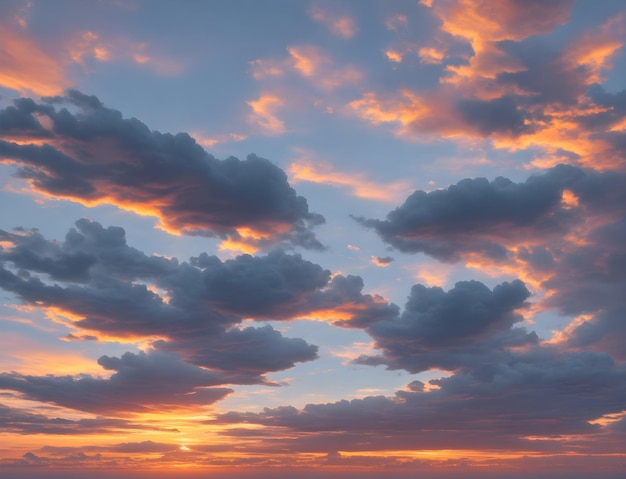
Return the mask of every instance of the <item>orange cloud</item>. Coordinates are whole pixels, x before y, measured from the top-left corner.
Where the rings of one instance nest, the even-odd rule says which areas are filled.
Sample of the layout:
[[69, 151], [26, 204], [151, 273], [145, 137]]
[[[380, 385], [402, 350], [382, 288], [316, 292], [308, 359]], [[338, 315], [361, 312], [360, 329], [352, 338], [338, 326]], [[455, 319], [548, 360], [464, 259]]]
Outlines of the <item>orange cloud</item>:
[[261, 128], [263, 132], [272, 135], [280, 135], [286, 132], [286, 128], [283, 121], [277, 117], [277, 110], [284, 106], [284, 102], [276, 96], [271, 94], [263, 94], [256, 100], [252, 100], [247, 102], [253, 112], [248, 119], [251, 123], [255, 124]]
[[67, 78], [64, 70], [59, 61], [51, 56], [32, 40], [26, 37], [24, 33], [0, 26], [0, 86], [23, 93], [32, 93], [43, 96], [59, 94], [65, 89], [71, 86], [71, 82]]
[[[474, 52], [465, 65], [447, 65], [448, 76], [441, 80], [463, 88], [464, 93], [488, 99], [488, 91], [494, 86], [489, 80], [494, 79], [497, 74], [507, 72], [511, 73], [523, 70], [522, 65], [498, 47], [497, 42], [508, 40], [519, 41], [532, 35], [549, 33], [558, 25], [566, 23], [570, 17], [571, 4], [566, 2], [546, 2], [529, 4], [512, 0], [493, 2], [481, 0], [463, 0], [457, 1], [443, 0], [432, 5], [432, 11], [441, 22], [441, 31], [468, 42]], [[425, 54], [424, 59], [435, 59]], [[446, 53], [440, 51], [438, 55]]]
[[602, 73], [605, 70], [612, 67], [611, 61], [617, 51], [623, 47], [626, 34], [626, 16], [622, 14], [611, 19], [604, 24], [598, 29], [588, 32], [577, 39], [570, 45], [564, 57], [565, 61], [571, 64], [572, 68], [580, 66], [586, 67], [588, 74], [587, 84], [600, 83], [603, 81]]
[[284, 69], [280, 62], [273, 61], [269, 60], [258, 59], [250, 62], [251, 67], [250, 70], [252, 75], [254, 79], [259, 80], [270, 77], [270, 78], [282, 76], [284, 73]]
[[201, 134], [194, 132], [192, 135], [198, 144], [199, 144], [206, 148], [210, 148], [216, 145], [221, 143], [232, 142], [238, 142], [247, 139], [247, 135], [243, 134], [234, 133], [217, 135], [213, 137], [206, 137]]
[[101, 62], [107, 62], [121, 59], [130, 61], [138, 65], [149, 67], [159, 75], [168, 76], [176, 76], [182, 72], [182, 65], [173, 59], [150, 52], [149, 44], [142, 42], [137, 42], [122, 38], [118, 38], [111, 40], [106, 40], [96, 33], [87, 31], [73, 37], [66, 47], [72, 60], [79, 64], [84, 65], [86, 60], [92, 59]]
[[356, 24], [352, 18], [346, 15], [336, 16], [318, 6], [314, 6], [309, 12], [311, 18], [325, 25], [331, 32], [337, 36], [348, 39], [353, 37], [358, 30]]
[[391, 16], [385, 21], [385, 25], [389, 30], [396, 31], [407, 27], [407, 17], [403, 14], [398, 13]]
[[388, 60], [393, 62], [400, 63], [402, 62], [404, 54], [395, 50], [389, 50], [385, 51], [385, 53], [386, 57], [387, 55]]
[[325, 184], [342, 188], [347, 188], [353, 196], [361, 198], [389, 202], [398, 202], [401, 198], [405, 197], [407, 192], [410, 188], [409, 183], [405, 181], [401, 181], [390, 183], [380, 183], [369, 180], [362, 173], [336, 171], [333, 166], [327, 163], [314, 161], [305, 159], [301, 159], [291, 163], [287, 171], [292, 182], [305, 181], [320, 184]]
[[418, 55], [422, 63], [431, 64], [441, 64], [446, 55], [444, 50], [434, 47], [423, 47], [418, 50]]
[[343, 67], [337, 68], [332, 60], [322, 52], [320, 48], [309, 45], [304, 46], [290, 47], [287, 49], [290, 55], [292, 68], [306, 78], [310, 79], [314, 85], [323, 89], [330, 91], [342, 86], [357, 83], [361, 80], [363, 76], [362, 72], [355, 67], [349, 65]]

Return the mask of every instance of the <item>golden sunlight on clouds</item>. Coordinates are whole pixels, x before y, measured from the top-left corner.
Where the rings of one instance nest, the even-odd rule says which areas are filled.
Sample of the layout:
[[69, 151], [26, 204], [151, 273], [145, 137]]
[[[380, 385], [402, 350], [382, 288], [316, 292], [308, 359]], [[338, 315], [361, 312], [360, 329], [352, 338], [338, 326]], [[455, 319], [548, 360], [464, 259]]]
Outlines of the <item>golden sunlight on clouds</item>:
[[388, 60], [392, 62], [401, 63], [403, 59], [403, 54], [400, 52], [393, 50], [389, 50], [385, 51], [385, 53], [386, 57], [387, 55]]
[[565, 61], [571, 63], [573, 67], [584, 66], [588, 69], [588, 77], [587, 84], [599, 83], [603, 81], [603, 74], [605, 70], [612, 68], [612, 60], [616, 53], [623, 47], [626, 34], [626, 15], [622, 14], [611, 19], [593, 31], [590, 31], [582, 35], [571, 44], [565, 55]]
[[59, 61], [46, 53], [41, 47], [23, 33], [0, 26], [0, 86], [23, 93], [31, 92], [37, 95], [56, 95], [72, 85], [67, 78], [63, 68]]
[[250, 122], [260, 127], [263, 132], [272, 135], [280, 135], [286, 132], [286, 128], [284, 122], [278, 118], [276, 114], [278, 110], [284, 106], [284, 102], [277, 96], [270, 94], [263, 94], [256, 100], [252, 100], [247, 102], [253, 112], [249, 117]]
[[94, 359], [88, 358], [79, 353], [66, 350], [62, 344], [49, 344], [22, 334], [6, 332], [0, 335], [0, 348], [2, 352], [3, 362], [8, 370], [14, 371], [24, 374], [32, 374], [36, 375], [43, 370], [54, 371], [55, 374], [64, 375], [96, 374], [101, 375], [103, 370]]
[[434, 47], [423, 47], [419, 49], [418, 54], [421, 62], [428, 64], [441, 64], [445, 56], [445, 51], [441, 49]]
[[349, 189], [351, 195], [360, 198], [389, 202], [397, 202], [410, 191], [410, 183], [406, 181], [399, 181], [388, 183], [375, 182], [367, 179], [363, 173], [337, 171], [330, 163], [328, 163], [302, 158], [291, 163], [287, 171], [292, 182], [303, 181]]
[[72, 61], [84, 66], [87, 60], [94, 60], [101, 62], [107, 62], [123, 60], [131, 61], [137, 65], [148, 67], [158, 74], [164, 76], [176, 76], [182, 73], [183, 68], [180, 62], [160, 54], [153, 53], [153, 49], [145, 42], [139, 42], [123, 38], [104, 39], [101, 35], [92, 31], [88, 31], [76, 35], [66, 46]]
[[351, 38], [357, 33], [357, 28], [356, 24], [352, 18], [346, 15], [337, 16], [325, 10], [318, 6], [315, 6], [310, 9], [311, 18], [323, 24], [335, 35], [346, 39]]

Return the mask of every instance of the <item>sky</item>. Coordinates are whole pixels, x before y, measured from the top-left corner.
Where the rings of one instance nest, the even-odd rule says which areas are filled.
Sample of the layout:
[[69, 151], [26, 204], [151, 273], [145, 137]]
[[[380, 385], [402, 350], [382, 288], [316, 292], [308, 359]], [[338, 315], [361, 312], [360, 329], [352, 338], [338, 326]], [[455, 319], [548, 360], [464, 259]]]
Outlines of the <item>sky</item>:
[[110, 0], [4, 0], [0, 4], [0, 476], [15, 478], [319, 478], [619, 478], [626, 472], [626, 4], [621, 0], [310, 0]]

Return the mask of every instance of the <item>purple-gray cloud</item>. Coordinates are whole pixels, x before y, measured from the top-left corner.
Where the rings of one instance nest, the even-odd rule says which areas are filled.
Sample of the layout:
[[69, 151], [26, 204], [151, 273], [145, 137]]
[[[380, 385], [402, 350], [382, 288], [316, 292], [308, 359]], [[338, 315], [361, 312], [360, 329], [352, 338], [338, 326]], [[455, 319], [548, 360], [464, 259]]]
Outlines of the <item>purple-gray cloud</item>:
[[[267, 160], [251, 155], [243, 161], [233, 157], [221, 161], [208, 154], [187, 133], [165, 134], [151, 130], [137, 118], [125, 119], [119, 111], [107, 108], [95, 97], [72, 90], [62, 97], [47, 98], [43, 104], [22, 98], [0, 112], [0, 161], [18, 164], [18, 177], [25, 178], [36, 191], [86, 204], [113, 204], [120, 207], [157, 216], [163, 227], [171, 231], [195, 235], [215, 236], [251, 243], [262, 247], [285, 241], [307, 248], [323, 248], [310, 228], [325, 221], [322, 217], [309, 211], [306, 199], [297, 195], [288, 183], [285, 172]], [[240, 232], [251, 229], [261, 234], [262, 239], [248, 237]], [[45, 129], [43, 117], [53, 124], [50, 129]], [[55, 104], [67, 105], [78, 113], [66, 108], [56, 109]]]

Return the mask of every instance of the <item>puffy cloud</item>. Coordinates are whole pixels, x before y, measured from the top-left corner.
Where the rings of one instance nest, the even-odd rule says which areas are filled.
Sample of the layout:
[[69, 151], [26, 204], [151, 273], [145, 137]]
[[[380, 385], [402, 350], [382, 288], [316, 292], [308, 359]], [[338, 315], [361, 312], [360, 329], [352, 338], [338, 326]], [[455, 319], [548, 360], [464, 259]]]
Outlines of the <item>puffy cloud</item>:
[[366, 330], [375, 340], [375, 347], [383, 352], [381, 356], [363, 356], [357, 359], [358, 364], [385, 364], [391, 369], [403, 369], [415, 373], [435, 368], [453, 370], [488, 359], [498, 350], [535, 343], [538, 336], [521, 328], [511, 328], [516, 323], [524, 319], [513, 311], [522, 307], [530, 294], [522, 282], [517, 280], [496, 286], [492, 291], [479, 281], [459, 282], [448, 293], [437, 287], [428, 288], [418, 284], [413, 287], [403, 312], [397, 317], [371, 323]]
[[389, 266], [390, 263], [394, 261], [394, 258], [390, 256], [381, 257], [379, 256], [372, 256], [372, 262], [376, 265], [380, 267], [385, 267]]
[[[0, 238], [8, 248], [0, 253], [0, 258], [13, 267], [1, 269], [0, 282], [4, 288], [15, 293], [25, 301], [62, 309], [74, 315], [76, 326], [110, 334], [147, 336], [164, 335], [171, 337], [185, 336], [186, 328], [214, 333], [247, 317], [258, 320], [282, 320], [305, 316], [317, 310], [336, 311], [339, 319], [345, 319], [345, 313], [365, 314], [370, 306], [376, 311], [390, 307], [383, 298], [362, 294], [363, 280], [356, 276], [331, 276], [330, 272], [296, 254], [287, 254], [282, 250], [275, 250], [264, 256], [243, 255], [224, 261], [204, 253], [190, 259], [190, 263], [148, 255], [126, 244], [125, 231], [118, 227], [103, 228], [99, 223], [81, 219], [61, 243], [47, 240], [35, 231], [17, 230], [14, 234], [0, 230]], [[36, 274], [43, 273], [51, 279], [69, 283], [66, 287], [49, 284]]]
[[[262, 320], [286, 320], [298, 318], [316, 318], [347, 327], [362, 327], [375, 321], [396, 316], [398, 308], [380, 296], [363, 293], [363, 280], [356, 276], [331, 276], [330, 272], [296, 254], [290, 255], [279, 249], [262, 256], [243, 255], [224, 261], [204, 253], [185, 262], [156, 256], [149, 256], [127, 244], [124, 229], [117, 227], [105, 228], [98, 223], [82, 219], [68, 233], [63, 242], [49, 241], [37, 232], [19, 229], [12, 233], [0, 231], [0, 239], [5, 247], [0, 253], [0, 286], [33, 307], [40, 308], [75, 331], [66, 339], [149, 341], [157, 349], [179, 355], [188, 363], [220, 373], [220, 384], [250, 384], [266, 382], [265, 374], [290, 368], [296, 363], [317, 359], [317, 347], [297, 338], [287, 338], [269, 326], [238, 328], [243, 319]], [[77, 381], [68, 378], [70, 387], [81, 387]]]
[[121, 358], [103, 356], [97, 361], [105, 370], [116, 371], [110, 378], [81, 377], [77, 379], [70, 376], [61, 377], [52, 375], [40, 376], [23, 375], [18, 373], [0, 373], [0, 388], [18, 392], [28, 399], [51, 403], [74, 409], [102, 414], [126, 414], [130, 412], [139, 412], [161, 410], [166, 407], [172, 409], [211, 404], [233, 391], [229, 389], [212, 387], [223, 382], [218, 374], [183, 362], [174, 354], [158, 351], [147, 353], [125, 353]]
[[618, 221], [606, 223], [591, 230], [584, 243], [566, 253], [552, 267], [552, 276], [541, 285], [552, 292], [546, 300], [546, 306], [558, 308], [562, 313], [578, 318], [563, 332], [557, 336], [558, 340], [568, 346], [577, 349], [590, 349], [607, 352], [621, 360], [626, 359], [622, 345], [626, 337], [626, 325], [623, 320], [623, 313], [626, 308], [626, 302], [622, 293], [626, 287], [626, 220], [622, 218]]
[[249, 384], [261, 382], [264, 374], [291, 368], [298, 362], [303, 362], [317, 359], [317, 346], [307, 344], [302, 338], [286, 338], [280, 333], [269, 326], [259, 328], [231, 329], [217, 337], [196, 339], [188, 338], [183, 340], [159, 341], [154, 346], [167, 350], [181, 352], [187, 360], [192, 363], [224, 372], [224, 380], [232, 383]]
[[[244, 413], [234, 412], [218, 415], [216, 422], [220, 424], [252, 423], [285, 430], [297, 435], [297, 440], [289, 444], [292, 450], [325, 451], [335, 448], [342, 451], [458, 449], [474, 449], [478, 446], [495, 450], [511, 448], [540, 451], [567, 451], [571, 449], [565, 438], [587, 436], [592, 440], [585, 447], [586, 451], [599, 450], [592, 441], [595, 434], [602, 434], [602, 428], [589, 422], [607, 414], [620, 412], [626, 393], [624, 386], [625, 370], [604, 354], [590, 353], [560, 353], [552, 348], [541, 347], [510, 355], [506, 361], [491, 363], [472, 370], [459, 372], [451, 377], [430, 381], [435, 388], [426, 389], [423, 383], [414, 381], [393, 397], [379, 396], [325, 404], [309, 404], [300, 410], [287, 406], [266, 409], [259, 413]], [[540, 442], [532, 437], [544, 437]]]
[[507, 40], [518, 42], [530, 36], [549, 33], [558, 25], [566, 23], [569, 18], [573, 1], [569, 0], [560, 0], [548, 3], [536, 1], [524, 2], [517, 0], [508, 0], [500, 2], [495, 6], [483, 0], [464, 0], [459, 2], [451, 1], [436, 2], [433, 7], [433, 12], [441, 21], [441, 30], [457, 39], [461, 39], [471, 45], [473, 53], [466, 64], [448, 67], [449, 74], [446, 81], [465, 88], [476, 89], [482, 88], [481, 82], [495, 77], [498, 73], [517, 70], [521, 67], [515, 60], [504, 54], [499, 48], [499, 43]]
[[465, 179], [447, 189], [428, 192], [418, 190], [408, 197], [405, 203], [388, 214], [386, 220], [356, 218], [361, 224], [376, 231], [384, 241], [401, 251], [409, 253], [423, 252], [443, 261], [458, 261], [465, 253], [478, 253], [494, 260], [503, 260], [507, 258], [507, 246], [518, 245], [530, 246], [537, 241], [544, 242], [549, 238], [560, 237], [584, 220], [585, 214], [563, 200], [563, 191], [573, 192], [581, 204], [598, 212], [616, 214], [623, 197], [625, 177], [617, 173], [602, 173], [561, 165], [541, 174], [529, 177], [524, 183], [515, 183], [503, 177], [490, 181], [484, 178]]
[[307, 159], [303, 158], [295, 161], [288, 167], [288, 174], [293, 183], [303, 181], [333, 186], [350, 189], [352, 195], [359, 198], [369, 199], [383, 201], [393, 201], [402, 195], [409, 189], [407, 181], [398, 181], [387, 184], [370, 180], [366, 176], [361, 173], [339, 171], [327, 163]]
[[[267, 160], [251, 155], [243, 161], [232, 157], [222, 161], [210, 156], [187, 134], [164, 134], [151, 130], [137, 119], [124, 119], [120, 112], [104, 107], [97, 98], [70, 91], [67, 96], [48, 99], [53, 104], [59, 102], [72, 104], [81, 111], [76, 113], [27, 100], [20, 100], [0, 113], [0, 156], [5, 163], [13, 163], [19, 166], [19, 176], [27, 180], [33, 190], [48, 196], [76, 201], [88, 206], [110, 204], [142, 214], [158, 217], [161, 228], [176, 234], [217, 236], [234, 241], [262, 246], [286, 240], [308, 248], [322, 248], [309, 227], [324, 221], [321, 216], [309, 212], [307, 202], [289, 186], [285, 173]], [[38, 118], [48, 118], [46, 122], [38, 122]], [[50, 128], [44, 126], [49, 120]]]
[[247, 102], [253, 112], [249, 119], [251, 123], [258, 125], [264, 133], [275, 135], [280, 135], [286, 132], [284, 121], [280, 120], [277, 115], [277, 110], [284, 106], [284, 102], [277, 96], [270, 94], [263, 94], [258, 99]]

